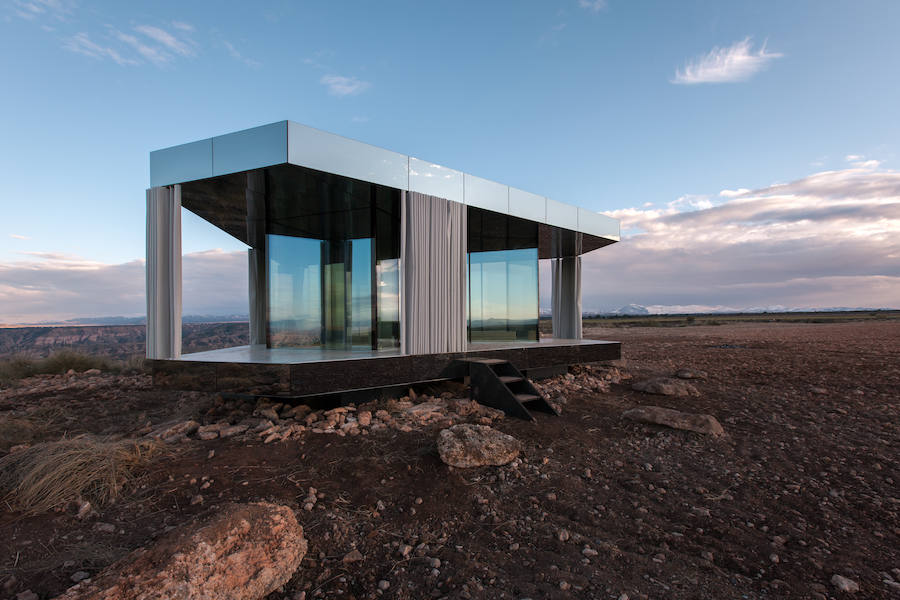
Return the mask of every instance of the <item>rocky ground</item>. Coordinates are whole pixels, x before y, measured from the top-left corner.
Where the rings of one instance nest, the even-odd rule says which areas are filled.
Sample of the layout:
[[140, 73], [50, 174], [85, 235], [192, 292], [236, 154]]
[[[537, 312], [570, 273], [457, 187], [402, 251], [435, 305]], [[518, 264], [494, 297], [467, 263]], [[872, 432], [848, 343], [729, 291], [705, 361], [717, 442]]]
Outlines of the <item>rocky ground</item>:
[[[541, 382], [540, 387], [561, 410], [561, 416], [538, 415], [535, 424], [506, 418], [468, 401], [460, 385], [416, 389], [406, 396], [333, 410], [224, 399], [205, 394], [154, 391], [147, 376], [93, 373], [34, 377], [0, 393], [0, 454], [79, 432], [165, 441], [166, 449], [114, 504], [82, 510], [78, 502], [50, 514], [27, 516], [7, 509], [0, 514], [0, 597], [51, 598], [136, 549], [229, 503], [266, 502], [290, 506], [304, 530], [309, 550], [290, 580], [269, 598], [827, 598], [854, 597], [900, 599], [900, 321], [879, 323], [786, 324], [590, 330], [588, 337], [623, 340], [625, 360], [618, 364], [575, 369], [569, 375]], [[459, 422], [488, 425], [519, 440], [502, 466], [451, 468], [438, 455], [439, 432]], [[674, 423], [700, 424], [704, 434], [642, 422], [660, 414], [628, 411], [644, 404], [683, 411]]]

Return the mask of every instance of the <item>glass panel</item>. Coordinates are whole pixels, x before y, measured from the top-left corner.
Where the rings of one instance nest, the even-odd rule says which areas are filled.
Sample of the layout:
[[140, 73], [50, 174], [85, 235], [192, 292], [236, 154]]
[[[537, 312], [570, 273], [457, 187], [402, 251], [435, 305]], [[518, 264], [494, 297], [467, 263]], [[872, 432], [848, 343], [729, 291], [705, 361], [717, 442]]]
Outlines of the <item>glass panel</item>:
[[[270, 243], [270, 345], [320, 345], [328, 349], [367, 350], [399, 347], [399, 294], [400, 194], [398, 190], [293, 166], [267, 169], [267, 230]], [[299, 293], [283, 276], [287, 270], [309, 268], [312, 264], [317, 268], [318, 287], [309, 291], [309, 300], [315, 299], [317, 311], [303, 305], [303, 316], [309, 318], [309, 323], [296, 317], [297, 311], [285, 311], [282, 306], [291, 306], [290, 294]], [[315, 318], [319, 318], [317, 338], [311, 335]], [[281, 258], [282, 253], [302, 255], [301, 265], [293, 256]], [[289, 334], [290, 328], [302, 326], [306, 328]], [[304, 240], [287, 244], [283, 239]]]
[[320, 240], [278, 235], [268, 235], [269, 275], [269, 316], [268, 343], [270, 347], [293, 346], [319, 346], [322, 342], [322, 271], [320, 267], [322, 244]]
[[469, 328], [471, 341], [534, 341], [538, 339], [537, 326], [539, 305], [538, 294], [538, 260], [537, 247], [528, 249], [474, 252], [469, 254], [469, 286], [470, 294], [469, 311], [470, 319]]

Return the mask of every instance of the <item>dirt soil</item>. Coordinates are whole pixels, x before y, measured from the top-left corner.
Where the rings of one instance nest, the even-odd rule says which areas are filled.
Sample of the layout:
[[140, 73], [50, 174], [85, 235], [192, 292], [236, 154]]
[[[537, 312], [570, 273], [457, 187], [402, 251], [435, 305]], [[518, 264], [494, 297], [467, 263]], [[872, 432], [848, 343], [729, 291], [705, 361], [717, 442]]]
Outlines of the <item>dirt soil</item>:
[[[900, 598], [900, 323], [770, 324], [589, 330], [587, 337], [623, 340], [625, 369], [634, 378], [611, 386], [609, 392], [580, 386], [584, 373], [557, 382], [566, 389], [562, 416], [537, 415], [537, 423], [503, 419], [493, 426], [525, 442], [521, 458], [508, 466], [455, 470], [440, 462], [435, 445], [439, 424], [406, 432], [390, 429], [344, 437], [307, 432], [297, 439], [267, 444], [235, 438], [176, 443], [125, 491], [125, 496], [90, 519], [76, 519], [74, 508], [30, 518], [7, 510], [0, 514], [0, 598], [28, 590], [48, 599], [68, 588], [75, 571], [95, 573], [133, 548], [151, 543], [154, 537], [226, 502], [264, 500], [294, 506], [309, 542], [309, 553], [289, 584], [269, 598], [800, 598], [847, 598], [830, 581], [836, 573], [858, 582], [861, 598]], [[72, 375], [64, 385], [36, 377], [0, 394], [0, 417], [53, 411], [53, 426], [33, 432], [32, 441], [85, 431], [137, 435], [167, 420], [192, 416], [200, 420], [217, 399], [210, 395], [154, 391], [145, 376], [109, 376], [89, 380]], [[715, 415], [727, 433], [721, 438], [624, 421], [622, 412], [641, 403]], [[655, 396], [631, 390], [632, 381], [672, 374], [683, 367], [706, 374], [692, 382], [700, 397]], [[344, 560], [355, 548], [362, 560]]]

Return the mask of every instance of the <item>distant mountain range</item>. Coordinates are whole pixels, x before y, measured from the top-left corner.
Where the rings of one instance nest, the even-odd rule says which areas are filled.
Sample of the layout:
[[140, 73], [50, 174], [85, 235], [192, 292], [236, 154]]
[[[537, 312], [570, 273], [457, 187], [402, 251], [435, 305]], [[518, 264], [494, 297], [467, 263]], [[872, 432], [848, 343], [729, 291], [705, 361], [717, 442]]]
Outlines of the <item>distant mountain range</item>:
[[[29, 323], [3, 324], [8, 327], [36, 327], [59, 326], [126, 325], [142, 325], [146, 323], [146, 316], [133, 317], [111, 316], [103, 317], [87, 317], [56, 321], [45, 321]], [[248, 322], [250, 317], [246, 314], [235, 314], [231, 315], [184, 315], [182, 319], [183, 323], [233, 323]]]
[[654, 306], [648, 307], [635, 304], [631, 304], [612, 311], [590, 312], [585, 311], [584, 316], [629, 316], [652, 315], [699, 314], [749, 314], [782, 313], [833, 312], [855, 312], [896, 310], [891, 308], [851, 307], [830, 307], [822, 308], [774, 306], [741, 308], [692, 306]]
[[[614, 310], [600, 311], [584, 311], [583, 316], [589, 317], [700, 314], [751, 314], [776, 313], [837, 312], [879, 311], [898, 310], [893, 308], [851, 307], [832, 307], [822, 308], [774, 306], [741, 308], [694, 306], [644, 306], [636, 304], [630, 304]], [[0, 323], [0, 327], [40, 327], [87, 326], [143, 325], [146, 321], [145, 317], [106, 316], [76, 318], [59, 321], [46, 321], [30, 323]], [[206, 323], [245, 323], [250, 320], [248, 314], [231, 314], [227, 315], [184, 315], [183, 323], [201, 324]], [[550, 309], [542, 308], [539, 315], [544, 318], [550, 318]]]

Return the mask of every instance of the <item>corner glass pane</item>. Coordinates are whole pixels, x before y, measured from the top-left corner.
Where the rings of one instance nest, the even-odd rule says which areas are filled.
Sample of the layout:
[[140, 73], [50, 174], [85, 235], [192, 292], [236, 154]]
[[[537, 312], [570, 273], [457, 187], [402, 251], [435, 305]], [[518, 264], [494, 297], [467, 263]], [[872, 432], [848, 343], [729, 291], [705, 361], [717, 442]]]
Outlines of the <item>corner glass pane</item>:
[[320, 265], [322, 249], [320, 240], [269, 234], [267, 238], [269, 258], [268, 288], [269, 292], [269, 334], [268, 343], [269, 347], [300, 346], [319, 346], [322, 342], [322, 271]]

